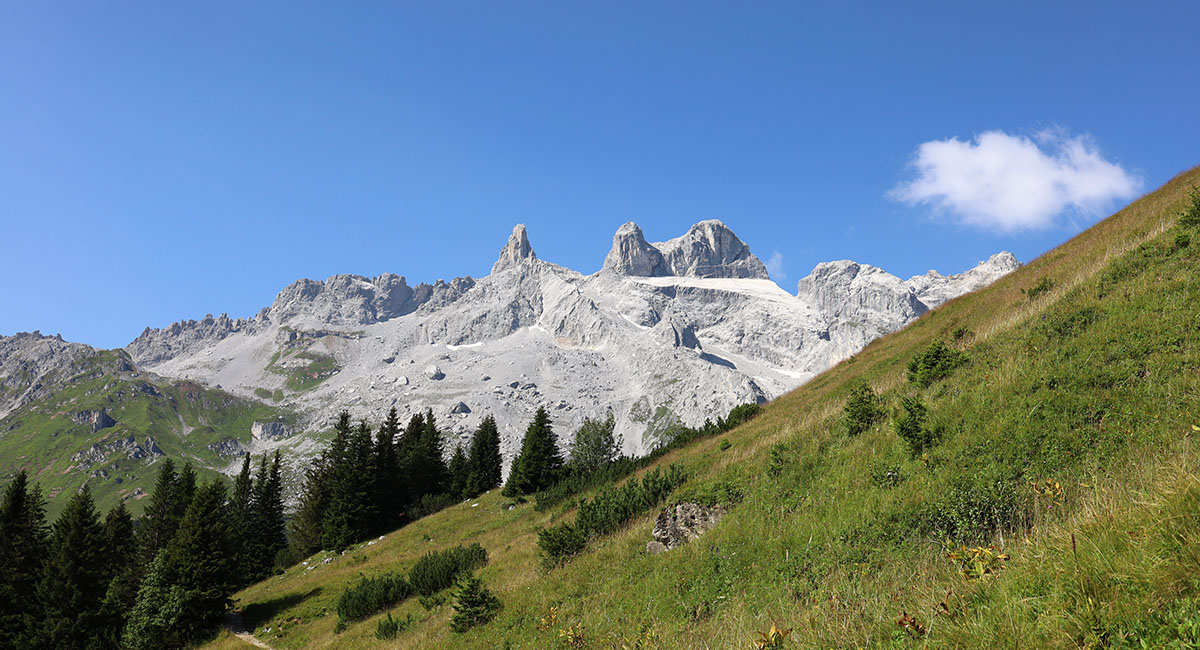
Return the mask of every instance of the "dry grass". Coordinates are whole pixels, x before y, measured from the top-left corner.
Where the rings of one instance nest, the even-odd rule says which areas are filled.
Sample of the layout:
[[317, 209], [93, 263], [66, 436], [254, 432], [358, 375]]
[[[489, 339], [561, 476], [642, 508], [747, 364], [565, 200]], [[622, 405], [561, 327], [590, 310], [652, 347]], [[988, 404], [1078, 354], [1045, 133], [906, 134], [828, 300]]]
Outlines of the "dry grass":
[[[722, 437], [703, 440], [665, 455], [658, 464], [682, 463], [694, 476], [682, 489], [719, 480], [738, 486], [746, 497], [702, 540], [654, 557], [644, 552], [655, 512], [646, 514], [615, 535], [598, 540], [564, 567], [547, 572], [539, 567], [535, 531], [570, 512], [537, 512], [528, 504], [509, 511], [496, 491], [448, 509], [323, 564], [296, 568], [237, 594], [262, 638], [278, 648], [563, 648], [558, 631], [582, 623], [588, 648], [745, 648], [774, 622], [795, 629], [783, 647], [823, 648], [1000, 647], [1119, 647], [1148, 639], [1152, 647], [1183, 638], [1194, 611], [1200, 621], [1200, 458], [1191, 441], [1192, 426], [1200, 424], [1200, 336], [1190, 312], [1200, 297], [1195, 251], [1161, 253], [1147, 273], [1123, 281], [1121, 294], [1102, 301], [1092, 289], [1097, 277], [1113, 259], [1138, 254], [1143, 243], [1160, 246], [1191, 185], [1200, 185], [1200, 170], [1195, 168], [984, 290], [952, 301], [769, 405], [758, 418]], [[376, 616], [335, 636], [333, 604], [343, 589], [363, 575], [407, 570], [423, 552], [476, 541], [488, 550], [491, 560], [480, 574], [506, 605], [496, 621], [460, 636], [449, 632], [450, 605], [428, 612], [410, 600], [391, 612], [398, 618], [411, 614], [419, 621], [391, 643], [374, 639]], [[922, 530], [924, 517], [953, 501], [961, 484], [984, 486], [993, 469], [1004, 474], [1021, 507], [1019, 517], [971, 543], [996, 544], [1013, 556], [996, 575], [971, 581], [944, 557], [941, 538]], [[850, 440], [840, 424], [847, 388], [865, 380], [895, 409], [900, 395], [921, 394], [937, 420], [949, 425], [945, 440], [925, 458], [910, 458], [886, 421]], [[972, 362], [922, 393], [904, 381], [904, 366], [917, 350], [963, 326], [975, 333], [965, 343]], [[1081, 309], [1095, 309], [1102, 318], [1084, 334], [1056, 340], [1045, 328]], [[1028, 481], [1051, 478], [1065, 487], [1062, 505], [1030, 507]], [[872, 484], [871, 468], [881, 463], [899, 467], [905, 480], [891, 489]], [[780, 477], [765, 473], [770, 447], [785, 444], [789, 462]], [[922, 624], [925, 634], [908, 633], [895, 624], [902, 610]], [[1022, 293], [1047, 276], [1055, 288], [1031, 301]], [[538, 629], [551, 607], [558, 607], [555, 624]]]

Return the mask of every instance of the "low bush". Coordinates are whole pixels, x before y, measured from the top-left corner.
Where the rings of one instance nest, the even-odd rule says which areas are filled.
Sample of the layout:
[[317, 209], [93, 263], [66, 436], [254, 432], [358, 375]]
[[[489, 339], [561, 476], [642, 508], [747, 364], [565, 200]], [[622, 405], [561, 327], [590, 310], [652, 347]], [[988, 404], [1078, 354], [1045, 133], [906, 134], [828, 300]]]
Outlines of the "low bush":
[[852, 437], [856, 436], [866, 431], [883, 416], [882, 400], [866, 383], [860, 383], [851, 388], [849, 397], [843, 409], [845, 426], [848, 434]]
[[580, 503], [574, 524], [565, 523], [539, 530], [538, 546], [546, 566], [558, 565], [568, 557], [582, 551], [588, 539], [613, 531], [635, 516], [661, 503], [678, 486], [686, 480], [686, 475], [678, 465], [671, 465], [665, 473], [659, 467], [646, 473], [640, 481], [631, 480], [622, 486], [603, 488], [592, 500]]
[[455, 633], [463, 633], [473, 627], [485, 624], [492, 620], [502, 608], [502, 604], [496, 595], [490, 590], [485, 587], [481, 579], [473, 574], [466, 574], [459, 584], [455, 594], [454, 613], [451, 618], [450, 627]]
[[413, 593], [412, 587], [404, 577], [396, 574], [387, 574], [379, 576], [362, 578], [354, 587], [348, 587], [339, 598], [336, 607], [338, 621], [335, 629], [339, 632], [345, 629], [348, 623], [366, 618], [385, 608], [402, 601]]
[[1028, 289], [1022, 289], [1022, 293], [1026, 295], [1028, 300], [1032, 301], [1038, 296], [1051, 290], [1056, 284], [1050, 277], [1042, 277], [1037, 283]]
[[915, 397], [905, 397], [900, 401], [905, 412], [894, 422], [894, 429], [897, 435], [907, 444], [910, 454], [914, 458], [920, 457], [926, 450], [934, 445], [941, 438], [941, 429], [936, 427], [932, 428], [925, 425], [928, 415], [928, 409], [920, 399]]
[[488, 559], [486, 551], [477, 542], [469, 546], [458, 546], [454, 548], [427, 553], [420, 558], [409, 572], [408, 581], [415, 593], [424, 596], [430, 596], [451, 586], [460, 575], [473, 570], [486, 564]]
[[389, 611], [386, 618], [378, 622], [375, 635], [377, 639], [384, 640], [390, 640], [395, 639], [398, 634], [406, 630], [415, 620], [411, 614], [404, 618], [399, 620], [394, 620]]
[[907, 377], [910, 382], [922, 388], [926, 388], [935, 382], [948, 376], [952, 371], [966, 362], [966, 355], [962, 352], [946, 346], [940, 339], [936, 339], [910, 361], [907, 367]]

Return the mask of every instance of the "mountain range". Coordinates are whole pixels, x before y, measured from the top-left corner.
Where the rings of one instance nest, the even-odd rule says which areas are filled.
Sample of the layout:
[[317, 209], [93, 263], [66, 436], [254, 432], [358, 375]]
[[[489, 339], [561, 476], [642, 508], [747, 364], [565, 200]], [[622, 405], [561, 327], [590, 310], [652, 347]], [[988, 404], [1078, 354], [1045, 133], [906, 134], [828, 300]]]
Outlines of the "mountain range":
[[[485, 415], [493, 415], [500, 425], [506, 459], [515, 453], [523, 429], [538, 406], [547, 407], [564, 444], [584, 418], [614, 414], [626, 453], [641, 454], [661, 443], [675, 425], [695, 425], [740, 403], [772, 400], [943, 302], [986, 285], [1020, 266], [1011, 253], [998, 253], [964, 273], [946, 276], [935, 271], [903, 280], [879, 268], [846, 260], [821, 263], [789, 293], [770, 280], [763, 262], [722, 222], [708, 219], [666, 242], [650, 243], [632, 221], [619, 227], [600, 271], [587, 275], [538, 259], [523, 225], [516, 226], [488, 276], [410, 286], [403, 275], [336, 275], [323, 281], [301, 279], [280, 291], [271, 305], [249, 318], [207, 317], [146, 330], [122, 350], [102, 351], [34, 333], [0, 338], [0, 436], [24, 439], [26, 445], [0, 444], [3, 472], [46, 462], [47, 474], [100, 483], [122, 478], [126, 499], [149, 473], [138, 467], [172, 452], [211, 470], [231, 471], [240, 453], [286, 446], [303, 458], [340, 409], [375, 423], [393, 406], [403, 417], [429, 409], [454, 442], [466, 438]], [[56, 456], [18, 452], [46, 436], [56, 440]], [[239, 405], [235, 419], [193, 406], [202, 393], [199, 403]], [[98, 385], [65, 394], [87, 380]]]

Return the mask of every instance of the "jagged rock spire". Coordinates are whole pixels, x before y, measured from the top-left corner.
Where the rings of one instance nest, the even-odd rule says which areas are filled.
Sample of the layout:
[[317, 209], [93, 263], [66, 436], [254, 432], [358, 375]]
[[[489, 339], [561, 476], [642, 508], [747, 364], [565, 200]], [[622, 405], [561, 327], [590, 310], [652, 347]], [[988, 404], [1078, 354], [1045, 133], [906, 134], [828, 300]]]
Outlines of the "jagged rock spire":
[[605, 259], [602, 269], [622, 275], [635, 276], [665, 276], [671, 274], [660, 251], [645, 240], [642, 230], [634, 222], [630, 221], [622, 225], [614, 234], [612, 247]]
[[491, 272], [493, 274], [518, 265], [528, 260], [535, 260], [537, 257], [529, 242], [524, 224], [516, 224], [506, 246], [502, 249], [498, 259], [493, 266]]

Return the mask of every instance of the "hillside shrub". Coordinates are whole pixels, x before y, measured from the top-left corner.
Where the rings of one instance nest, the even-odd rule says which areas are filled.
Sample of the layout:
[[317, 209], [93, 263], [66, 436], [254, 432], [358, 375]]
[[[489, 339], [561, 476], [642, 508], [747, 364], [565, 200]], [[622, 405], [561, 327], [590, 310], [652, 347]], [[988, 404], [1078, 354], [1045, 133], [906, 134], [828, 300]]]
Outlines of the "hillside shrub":
[[686, 480], [686, 475], [679, 465], [671, 465], [666, 472], [656, 468], [645, 474], [641, 481], [631, 480], [619, 487], [607, 487], [598, 492], [593, 499], [580, 503], [574, 524], [565, 523], [539, 530], [538, 546], [543, 558], [543, 563], [548, 567], [560, 564], [567, 558], [583, 550], [588, 539], [614, 531], [629, 520], [665, 500], [672, 491]]
[[942, 497], [929, 506], [924, 518], [928, 529], [924, 532], [935, 533], [956, 541], [982, 541], [997, 531], [1016, 529], [1021, 522], [1024, 511], [1015, 483], [994, 476], [980, 475], [961, 477], [953, 481]]
[[1029, 301], [1033, 301], [1037, 297], [1051, 290], [1056, 284], [1050, 277], [1043, 277], [1029, 289], [1022, 289], [1022, 293], [1024, 293]]
[[342, 632], [348, 623], [364, 619], [385, 608], [400, 602], [412, 595], [413, 589], [407, 580], [402, 576], [394, 574], [386, 574], [378, 576], [362, 578], [355, 586], [346, 588], [337, 601], [336, 610], [338, 620], [335, 631]]
[[473, 627], [485, 624], [492, 620], [502, 608], [502, 603], [494, 593], [485, 587], [481, 579], [473, 574], [468, 574], [460, 581], [455, 595], [454, 612], [450, 622], [451, 629], [457, 633], [463, 633]]
[[400, 620], [395, 620], [389, 612], [384, 620], [378, 622], [375, 635], [377, 639], [384, 640], [390, 640], [395, 639], [398, 634], [408, 629], [415, 620], [411, 614]]
[[716, 423], [709, 420], [699, 427], [678, 426], [672, 429], [665, 437], [669, 442], [638, 458], [620, 457], [591, 472], [572, 471], [552, 486], [536, 493], [535, 511], [543, 511], [567, 500], [580, 493], [603, 485], [615, 483], [638, 470], [651, 465], [668, 452], [700, 439], [706, 439], [727, 432], [757, 416], [762, 408], [756, 403], [746, 403], [732, 408], [727, 417], [717, 419]]
[[430, 596], [451, 586], [460, 575], [485, 565], [488, 559], [486, 551], [477, 542], [469, 546], [458, 546], [454, 548], [431, 552], [422, 556], [410, 570], [408, 580], [414, 592], [424, 596]]
[[907, 367], [907, 377], [910, 382], [922, 388], [926, 388], [935, 382], [948, 376], [952, 371], [966, 362], [966, 354], [947, 346], [939, 339], [935, 339], [921, 352], [916, 355], [909, 363]]
[[907, 444], [910, 454], [914, 458], [918, 457], [938, 441], [941, 431], [925, 426], [928, 415], [928, 409], [920, 399], [915, 397], [904, 397], [901, 402], [904, 412], [894, 423], [894, 429], [897, 435]]
[[1193, 187], [1189, 193], [1188, 199], [1184, 209], [1177, 222], [1178, 226], [1186, 228], [1192, 228], [1200, 225], [1200, 187]]
[[866, 383], [860, 383], [851, 388], [849, 397], [843, 409], [845, 426], [848, 434], [852, 437], [856, 436], [866, 431], [883, 416], [882, 400]]

